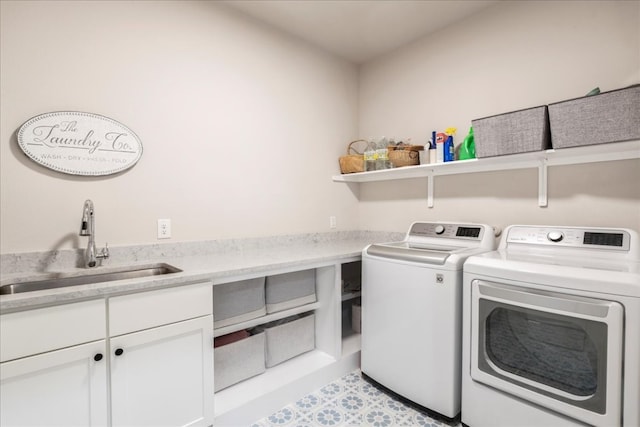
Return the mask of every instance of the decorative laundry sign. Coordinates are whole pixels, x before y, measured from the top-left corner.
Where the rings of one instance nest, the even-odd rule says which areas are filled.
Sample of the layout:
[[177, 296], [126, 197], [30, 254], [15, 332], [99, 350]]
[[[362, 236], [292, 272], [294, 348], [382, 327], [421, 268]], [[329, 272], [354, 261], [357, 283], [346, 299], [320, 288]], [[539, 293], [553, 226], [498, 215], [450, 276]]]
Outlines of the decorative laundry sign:
[[125, 170], [135, 165], [142, 155], [142, 143], [134, 132], [122, 124], [105, 116], [82, 112], [52, 112], [33, 117], [21, 126], [17, 134], [18, 143], [23, 152], [34, 161], [52, 170], [74, 175], [97, 176], [114, 174]]

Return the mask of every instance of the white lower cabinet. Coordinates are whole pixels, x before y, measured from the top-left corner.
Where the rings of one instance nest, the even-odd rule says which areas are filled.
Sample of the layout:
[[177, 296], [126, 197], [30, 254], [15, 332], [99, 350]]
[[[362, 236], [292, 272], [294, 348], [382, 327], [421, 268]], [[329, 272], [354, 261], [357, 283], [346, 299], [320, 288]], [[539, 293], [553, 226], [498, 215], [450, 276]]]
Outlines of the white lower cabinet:
[[111, 339], [111, 392], [112, 426], [208, 426], [213, 424], [213, 373], [212, 316], [207, 316], [117, 337]]
[[193, 426], [209, 426], [213, 424], [213, 395], [214, 391], [213, 370], [213, 342], [212, 287], [211, 282], [115, 297], [108, 300], [110, 347], [111, 411], [111, 425], [115, 427], [134, 426], [172, 427]]
[[97, 300], [1, 315], [0, 330], [3, 350], [0, 357], [0, 426], [83, 426], [145, 426], [154, 427], [211, 426], [214, 419], [212, 283], [205, 283], [115, 297], [106, 300]]
[[105, 354], [105, 340], [71, 347], [2, 363], [0, 367], [1, 386], [0, 391], [0, 425], [4, 427], [21, 426], [106, 426], [108, 422], [107, 375], [107, 358]]

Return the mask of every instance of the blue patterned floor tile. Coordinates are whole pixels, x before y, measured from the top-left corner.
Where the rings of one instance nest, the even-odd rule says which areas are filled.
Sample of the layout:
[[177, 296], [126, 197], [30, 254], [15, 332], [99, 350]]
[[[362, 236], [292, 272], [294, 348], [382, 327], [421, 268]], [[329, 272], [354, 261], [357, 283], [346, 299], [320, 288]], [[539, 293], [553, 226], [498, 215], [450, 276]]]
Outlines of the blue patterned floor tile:
[[[354, 427], [358, 426], [381, 427], [412, 427], [416, 426], [433, 427], [451, 427], [446, 424], [416, 410], [393, 397], [386, 394], [363, 379], [359, 371], [354, 371], [308, 395], [302, 397], [295, 402], [286, 406], [275, 413], [256, 422], [250, 427], [275, 427], [279, 426], [300, 427], [332, 427], [337, 426]], [[453, 427], [461, 427], [459, 423]]]

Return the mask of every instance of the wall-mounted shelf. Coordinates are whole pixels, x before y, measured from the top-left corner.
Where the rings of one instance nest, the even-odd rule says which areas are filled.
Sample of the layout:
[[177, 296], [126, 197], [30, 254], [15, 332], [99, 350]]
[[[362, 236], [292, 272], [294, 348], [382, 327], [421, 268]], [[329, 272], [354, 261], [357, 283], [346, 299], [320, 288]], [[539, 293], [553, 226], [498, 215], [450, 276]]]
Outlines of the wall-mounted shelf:
[[361, 296], [361, 292], [359, 291], [355, 292], [348, 292], [344, 293], [341, 295], [341, 299], [343, 302], [357, 298]]
[[315, 310], [320, 307], [320, 303], [317, 302], [313, 303], [307, 304], [290, 309], [263, 316], [239, 323], [214, 329], [214, 337], [218, 337], [224, 335], [244, 329], [249, 329], [259, 325], [264, 324], [298, 314], [304, 313]]
[[532, 168], [538, 168], [538, 206], [546, 207], [548, 202], [547, 183], [547, 166], [554, 166], [579, 164], [640, 158], [640, 140], [632, 141], [550, 150], [479, 159], [474, 159], [444, 163], [430, 164], [375, 171], [333, 176], [333, 182], [358, 183], [417, 178], [428, 178], [427, 201], [428, 207], [433, 207], [434, 180], [435, 176]]

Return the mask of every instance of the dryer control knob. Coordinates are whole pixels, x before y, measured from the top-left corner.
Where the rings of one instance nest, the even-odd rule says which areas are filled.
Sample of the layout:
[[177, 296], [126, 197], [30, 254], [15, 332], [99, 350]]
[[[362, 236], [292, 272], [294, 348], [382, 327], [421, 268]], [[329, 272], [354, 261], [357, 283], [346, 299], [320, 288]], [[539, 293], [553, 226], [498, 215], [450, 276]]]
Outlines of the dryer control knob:
[[439, 235], [440, 234], [444, 233], [445, 229], [446, 228], [442, 225], [437, 225], [435, 228], [435, 233]]
[[552, 231], [547, 234], [548, 241], [549, 240], [553, 242], [560, 242], [562, 239], [563, 241], [564, 235], [560, 232], [556, 231]]

